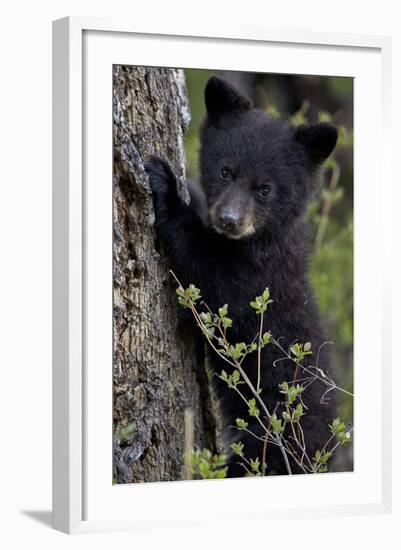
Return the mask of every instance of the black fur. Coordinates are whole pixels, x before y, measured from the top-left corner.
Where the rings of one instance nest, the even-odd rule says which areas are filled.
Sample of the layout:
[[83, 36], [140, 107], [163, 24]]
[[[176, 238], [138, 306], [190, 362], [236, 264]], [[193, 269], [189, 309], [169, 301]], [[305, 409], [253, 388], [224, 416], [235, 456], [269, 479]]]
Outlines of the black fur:
[[[227, 302], [234, 327], [228, 330], [231, 343], [243, 341], [250, 343], [258, 332], [259, 318], [249, 306], [249, 302], [269, 287], [273, 301], [265, 318], [264, 329], [269, 330], [286, 350], [292, 342], [311, 342], [314, 354], [311, 363], [316, 364], [319, 349], [319, 366], [326, 372], [329, 366], [327, 346], [321, 347], [327, 339], [322, 330], [318, 312], [308, 279], [309, 231], [305, 216], [306, 207], [319, 183], [319, 167], [335, 146], [338, 131], [330, 124], [319, 124], [295, 128], [287, 123], [267, 116], [264, 112], [252, 108], [250, 101], [221, 79], [214, 77], [206, 85], [205, 98], [208, 114], [201, 130], [201, 187], [189, 185], [192, 203], [188, 207], [179, 199], [175, 177], [166, 161], [154, 157], [146, 164], [154, 197], [158, 233], [168, 255], [173, 269], [184, 286], [193, 283], [200, 288], [203, 299], [213, 311]], [[308, 408], [303, 423], [308, 451], [311, 455], [323, 446], [329, 436], [328, 424], [336, 414], [334, 400], [327, 404], [319, 403], [326, 387], [318, 381], [303, 393], [303, 400]], [[292, 382], [294, 375], [294, 364], [286, 360], [273, 363], [284, 356], [274, 345], [267, 345], [262, 354], [262, 397], [272, 411], [282, 399], [278, 386], [283, 381]], [[246, 408], [236, 393], [215, 377], [217, 390], [226, 424], [228, 440], [240, 439], [245, 445], [245, 456], [262, 459], [262, 443], [231, 428], [238, 416], [249, 420]], [[282, 456], [273, 445], [269, 445], [267, 453], [268, 472], [286, 473]], [[252, 381], [256, 383], [256, 355], [252, 354], [243, 365]], [[229, 472], [230, 476], [244, 475], [244, 471], [232, 457]], [[214, 365], [217, 372], [226, 367], [216, 357]], [[260, 435], [257, 423], [249, 427]], [[282, 416], [278, 405], [277, 416]], [[293, 471], [298, 471], [293, 463]]]

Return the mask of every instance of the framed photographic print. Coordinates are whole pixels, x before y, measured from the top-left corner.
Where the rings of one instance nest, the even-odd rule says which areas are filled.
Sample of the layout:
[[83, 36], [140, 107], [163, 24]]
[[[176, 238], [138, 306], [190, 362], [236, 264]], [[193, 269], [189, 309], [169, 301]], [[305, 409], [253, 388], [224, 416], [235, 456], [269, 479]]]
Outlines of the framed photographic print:
[[[382, 382], [390, 373], [390, 358], [383, 341], [388, 317], [383, 314], [390, 301], [386, 279], [387, 251], [380, 245], [388, 229], [383, 196], [388, 193], [389, 39], [270, 31], [246, 31], [207, 36], [170, 29], [166, 34], [118, 23], [68, 17], [54, 23], [53, 66], [54, 106], [54, 174], [54, 527], [67, 532], [196, 524], [212, 520], [228, 521], [234, 512], [244, 521], [305, 514], [347, 514], [387, 511], [390, 497], [389, 426], [383, 422], [390, 403]], [[374, 395], [375, 415], [369, 414]]]

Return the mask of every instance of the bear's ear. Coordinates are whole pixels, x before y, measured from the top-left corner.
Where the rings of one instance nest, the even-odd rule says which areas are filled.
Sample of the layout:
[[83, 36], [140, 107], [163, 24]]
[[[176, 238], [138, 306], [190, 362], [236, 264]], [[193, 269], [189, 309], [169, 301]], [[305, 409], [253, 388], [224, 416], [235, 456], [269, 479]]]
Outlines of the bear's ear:
[[336, 145], [338, 134], [337, 129], [329, 123], [324, 122], [322, 123], [304, 125], [300, 125], [295, 132], [295, 138], [298, 143], [302, 145], [309, 160], [316, 164], [321, 164], [331, 153]]
[[213, 76], [207, 82], [205, 90], [205, 103], [209, 119], [216, 122], [221, 116], [230, 113], [240, 113], [251, 109], [252, 105], [251, 101], [237, 92], [235, 88], [221, 78]]

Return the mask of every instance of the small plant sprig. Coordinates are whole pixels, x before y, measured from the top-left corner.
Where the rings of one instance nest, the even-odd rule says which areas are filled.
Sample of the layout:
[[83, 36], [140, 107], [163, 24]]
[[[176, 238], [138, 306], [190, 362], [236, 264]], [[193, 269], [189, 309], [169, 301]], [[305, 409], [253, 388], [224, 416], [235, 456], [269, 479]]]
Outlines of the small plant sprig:
[[243, 451], [244, 447], [242, 442], [235, 443], [235, 442], [230, 445], [230, 447], [234, 455], [237, 455], [241, 460], [241, 466], [245, 469], [247, 477], [261, 477], [264, 475], [263, 472], [266, 466], [265, 464], [261, 464], [260, 460], [257, 456], [255, 459], [249, 458], [248, 460], [245, 456]]
[[[178, 285], [176, 291], [179, 303], [184, 307], [190, 309], [195, 319], [197, 324], [206, 338], [209, 344], [219, 357], [229, 364], [233, 369], [239, 371], [239, 376], [248, 386], [267, 418], [270, 418], [270, 413], [266, 405], [260, 397], [260, 392], [255, 388], [243, 369], [241, 364], [245, 356], [255, 350], [255, 346], [248, 347], [245, 343], [241, 343], [231, 346], [226, 337], [225, 329], [222, 325], [221, 320], [221, 314], [217, 317], [209, 309], [202, 317], [197, 308], [197, 303], [201, 297], [200, 290], [192, 284], [186, 289], [182, 286], [180, 282], [173, 272], [171, 272]], [[280, 438], [266, 430], [270, 439], [280, 448], [286, 467], [288, 474], [292, 473], [287, 453]], [[250, 408], [251, 406], [248, 401], [238, 388], [238, 383], [231, 378], [229, 387], [234, 389]], [[265, 426], [260, 417], [254, 415], [264, 430]], [[263, 336], [259, 333], [259, 346], [263, 345]], [[264, 299], [262, 295], [261, 304], [261, 310], [264, 309], [263, 303], [270, 298]], [[223, 305], [223, 318], [226, 309]], [[210, 318], [206, 315], [210, 312]], [[259, 303], [256, 299], [254, 303]], [[207, 320], [205, 324], [203, 319]]]
[[226, 465], [226, 456], [223, 454], [214, 454], [208, 449], [206, 448], [201, 451], [196, 449], [191, 451], [186, 457], [185, 461], [187, 466], [191, 471], [191, 479], [221, 479], [226, 477], [228, 468]]
[[282, 351], [283, 357], [275, 361], [274, 366], [280, 361], [288, 359], [293, 361], [295, 367], [294, 382], [297, 378], [298, 371], [301, 370], [303, 374], [303, 386], [305, 389], [318, 379], [321, 382], [326, 386], [326, 390], [322, 396], [321, 403], [324, 403], [327, 398], [327, 395], [332, 391], [337, 390], [353, 398], [353, 393], [337, 385], [334, 380], [317, 365], [304, 365], [303, 361], [306, 355], [312, 355], [310, 343], [292, 345], [288, 351], [283, 348], [278, 340], [274, 339], [271, 335], [271, 340], [274, 345]]
[[[231, 367], [231, 372], [223, 370], [217, 376], [227, 384], [228, 388], [234, 390], [247, 406], [249, 417], [255, 419], [262, 429], [265, 436], [261, 437], [249, 429], [249, 423], [244, 419], [236, 418], [236, 430], [247, 432], [263, 443], [263, 459], [246, 457], [243, 443], [239, 441], [231, 444], [231, 450], [241, 461], [247, 475], [256, 476], [265, 475], [267, 470], [266, 452], [268, 443], [278, 446], [282, 455], [288, 474], [292, 474], [290, 457], [304, 473], [319, 473], [327, 471], [327, 464], [337, 447], [351, 441], [351, 430], [347, 431], [344, 423], [339, 419], [335, 419], [329, 427], [331, 435], [323, 448], [316, 451], [313, 457], [308, 457], [302, 424], [302, 417], [306, 414], [301, 395], [309, 385], [318, 379], [324, 382], [328, 387], [326, 393], [339, 387], [320, 368], [304, 364], [305, 358], [312, 354], [311, 343], [293, 343], [286, 352], [270, 332], [263, 332], [263, 317], [272, 302], [268, 288], [249, 305], [260, 318], [259, 332], [251, 343], [240, 342], [232, 344], [227, 337], [227, 331], [234, 323], [228, 316], [228, 304], [223, 305], [215, 315], [201, 300], [200, 290], [192, 284], [185, 290], [175, 275], [171, 272], [178, 285], [176, 290], [179, 303], [184, 307], [190, 309], [200, 329], [214, 352]], [[261, 350], [268, 345], [274, 345], [284, 352], [284, 359], [290, 359], [295, 365], [293, 382], [285, 381], [278, 386], [284, 400], [284, 409], [280, 418], [276, 415], [276, 408], [271, 412], [261, 396], [260, 378], [261, 364]], [[197, 475], [206, 476], [224, 477], [223, 473], [216, 473], [211, 465], [212, 456], [209, 451], [203, 450], [204, 455], [194, 453]], [[257, 350], [257, 382], [255, 387], [242, 367], [244, 358]], [[248, 399], [240, 389], [245, 384], [254, 396]], [[299, 369], [303, 372], [302, 383], [297, 377]], [[200, 303], [206, 307], [206, 311], [198, 312]], [[222, 459], [219, 454], [221, 461], [217, 460], [220, 468]], [[328, 447], [335, 441], [334, 447]]]

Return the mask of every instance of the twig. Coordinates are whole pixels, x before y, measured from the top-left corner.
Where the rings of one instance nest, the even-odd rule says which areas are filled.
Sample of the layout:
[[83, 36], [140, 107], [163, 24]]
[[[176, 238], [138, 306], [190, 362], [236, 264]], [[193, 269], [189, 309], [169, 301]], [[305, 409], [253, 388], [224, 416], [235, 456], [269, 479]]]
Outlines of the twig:
[[320, 222], [317, 231], [315, 241], [315, 249], [320, 250], [322, 244], [328, 221], [331, 209], [333, 202], [332, 198], [333, 194], [337, 187], [340, 175], [340, 166], [336, 163], [333, 167], [328, 190], [329, 190], [329, 194], [325, 200], [322, 207]]
[[262, 310], [261, 312], [260, 326], [259, 333], [258, 351], [257, 368], [257, 391], [259, 392], [260, 387], [261, 369], [261, 352], [263, 341], [262, 342], [263, 322], [263, 316], [264, 314]]

